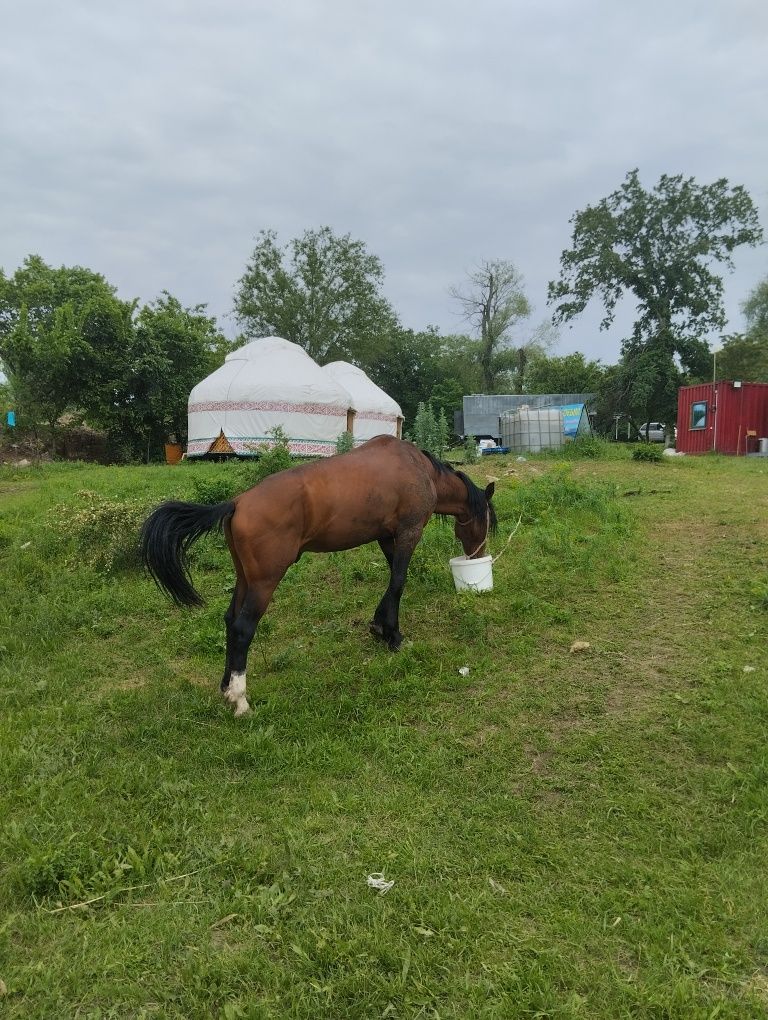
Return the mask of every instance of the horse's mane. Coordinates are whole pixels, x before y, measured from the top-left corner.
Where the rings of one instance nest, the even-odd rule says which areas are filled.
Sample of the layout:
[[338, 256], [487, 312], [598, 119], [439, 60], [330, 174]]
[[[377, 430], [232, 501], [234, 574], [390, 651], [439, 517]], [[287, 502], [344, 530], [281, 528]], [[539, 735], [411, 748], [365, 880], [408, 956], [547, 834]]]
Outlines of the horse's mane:
[[419, 451], [427, 458], [438, 474], [447, 474], [454, 475], [461, 479], [467, 490], [469, 511], [470, 515], [477, 520], [485, 519], [487, 512], [489, 523], [489, 529], [491, 533], [496, 533], [497, 519], [495, 510], [491, 501], [485, 497], [485, 492], [476, 485], [464, 472], [455, 470], [451, 465], [439, 460], [426, 450]]

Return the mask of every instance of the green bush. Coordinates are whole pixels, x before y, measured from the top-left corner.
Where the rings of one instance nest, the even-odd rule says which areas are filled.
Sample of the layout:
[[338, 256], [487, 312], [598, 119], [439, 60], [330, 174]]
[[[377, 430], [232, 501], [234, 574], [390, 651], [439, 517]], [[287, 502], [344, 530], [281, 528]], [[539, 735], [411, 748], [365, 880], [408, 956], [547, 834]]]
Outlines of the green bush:
[[633, 450], [632, 455], [632, 459], [636, 461], [656, 463], [663, 463], [663, 454], [662, 449], [657, 445], [648, 443], [644, 443], [636, 446]]
[[246, 479], [240, 465], [232, 465], [216, 471], [198, 475], [193, 478], [193, 495], [196, 502], [214, 505], [231, 499], [249, 487], [251, 483]]
[[560, 461], [568, 461], [606, 459], [613, 454], [613, 445], [603, 438], [595, 435], [590, 434], [575, 437], [575, 439], [566, 441], [563, 446], [556, 449], [542, 451], [541, 456], [548, 459], [554, 459]]
[[229, 500], [257, 484], [268, 476], [292, 466], [292, 460], [286, 432], [278, 426], [269, 432], [273, 439], [271, 444], [261, 444], [257, 449], [257, 457], [249, 460], [216, 465], [202, 463], [194, 465], [195, 475], [192, 482], [194, 500], [201, 503], [215, 504]]
[[604, 459], [608, 457], [610, 452], [609, 443], [601, 437], [593, 435], [578, 436], [570, 442], [566, 443], [560, 454], [567, 459]]
[[347, 431], [343, 431], [339, 436], [336, 442], [336, 454], [342, 454], [351, 451], [354, 447], [354, 438], [351, 432]]

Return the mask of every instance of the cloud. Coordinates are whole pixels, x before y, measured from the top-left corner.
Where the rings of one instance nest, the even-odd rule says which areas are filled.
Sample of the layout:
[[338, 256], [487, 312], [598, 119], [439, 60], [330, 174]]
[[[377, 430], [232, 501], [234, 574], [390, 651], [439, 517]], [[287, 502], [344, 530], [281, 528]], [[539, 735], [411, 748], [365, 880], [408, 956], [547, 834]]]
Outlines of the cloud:
[[[572, 212], [614, 190], [634, 165], [650, 187], [662, 172], [690, 174], [703, 183], [724, 176], [747, 187], [768, 223], [766, 107], [768, 8], [758, 2], [624, 5], [600, 0], [519, 5], [483, 0], [477, 4], [357, 0], [325, 5], [291, 0], [279, 5], [230, 0], [217, 4], [141, 0], [119, 7], [82, 0], [65, 5], [32, 0], [9, 11], [4, 26], [5, 85], [0, 96], [5, 134], [0, 161], [0, 265], [9, 273], [32, 251], [55, 264], [84, 264], [105, 274], [123, 296], [149, 300], [166, 288], [188, 305], [204, 301], [217, 316], [225, 315], [259, 229], [276, 228], [282, 241], [324, 223], [363, 240], [386, 266], [386, 293], [406, 325], [456, 330], [461, 324], [447, 290], [482, 258], [511, 258], [524, 274], [537, 321], [546, 315], [546, 283], [556, 275]], [[590, 310], [562, 339], [561, 348], [615, 361], [625, 321], [608, 335], [598, 334], [599, 313]], [[739, 303], [768, 269], [764, 250], [736, 253], [737, 272], [725, 282], [729, 329], [740, 328]]]

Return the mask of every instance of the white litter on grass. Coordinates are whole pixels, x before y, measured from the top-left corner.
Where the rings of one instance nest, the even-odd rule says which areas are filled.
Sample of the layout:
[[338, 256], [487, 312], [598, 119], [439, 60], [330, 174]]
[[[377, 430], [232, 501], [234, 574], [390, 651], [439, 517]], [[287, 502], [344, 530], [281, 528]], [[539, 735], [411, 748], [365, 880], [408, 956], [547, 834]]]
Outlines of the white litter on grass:
[[21, 549], [25, 549], [29, 548], [32, 544], [32, 543], [33, 542], [29, 541], [25, 543], [23, 543], [20, 547]]
[[517, 463], [523, 463], [527, 462], [527, 458], [523, 456], [519, 456], [515, 459]]
[[663, 455], [668, 456], [685, 456], [684, 451], [678, 451], [671, 447], [667, 447], [662, 451]]
[[749, 665], [745, 665], [743, 668], [743, 672], [746, 673], [751, 673], [756, 671], [756, 667]]
[[506, 895], [507, 891], [504, 886], [494, 880], [493, 878], [489, 877], [488, 882], [492, 890], [497, 894]]
[[469, 675], [470, 670], [468, 666], [463, 666], [458, 669], [458, 672], [461, 676], [465, 677]]
[[386, 880], [383, 873], [375, 873], [367, 876], [367, 885], [372, 888], [378, 891], [380, 895], [384, 895], [389, 892], [394, 885], [394, 880]]
[[582, 640], [574, 641], [570, 647], [570, 653], [582, 652], [590, 649], [591, 647], [590, 643]]

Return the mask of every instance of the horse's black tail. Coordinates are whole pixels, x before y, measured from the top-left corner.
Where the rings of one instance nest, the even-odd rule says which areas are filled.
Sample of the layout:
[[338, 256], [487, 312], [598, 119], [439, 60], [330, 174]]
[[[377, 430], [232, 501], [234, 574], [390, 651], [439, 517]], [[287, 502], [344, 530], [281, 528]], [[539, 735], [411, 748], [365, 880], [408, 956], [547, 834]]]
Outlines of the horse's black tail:
[[198, 504], [176, 501], [168, 501], [157, 507], [145, 521], [141, 529], [140, 546], [142, 562], [157, 584], [178, 605], [203, 605], [203, 600], [192, 585], [187, 559], [187, 550], [200, 536], [218, 526], [235, 512], [235, 504], [231, 500], [215, 505]]

